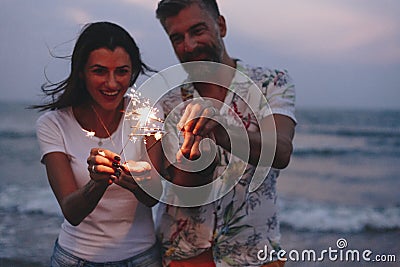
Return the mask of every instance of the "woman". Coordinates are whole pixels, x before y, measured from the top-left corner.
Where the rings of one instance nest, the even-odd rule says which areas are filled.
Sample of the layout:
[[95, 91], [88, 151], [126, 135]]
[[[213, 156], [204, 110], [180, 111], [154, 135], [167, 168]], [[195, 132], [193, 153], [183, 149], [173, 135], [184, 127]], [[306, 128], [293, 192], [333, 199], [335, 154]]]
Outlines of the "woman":
[[[150, 70], [141, 60], [139, 50], [131, 36], [120, 26], [107, 22], [97, 22], [85, 26], [74, 47], [71, 62], [71, 71], [67, 79], [57, 84], [45, 84], [42, 88], [45, 94], [52, 97], [53, 101], [47, 104], [34, 106], [42, 110], [49, 110], [37, 120], [37, 134], [42, 153], [42, 161], [45, 165], [49, 182], [65, 218], [51, 258], [51, 266], [101, 266], [105, 263], [115, 266], [159, 266], [159, 251], [156, 245], [151, 208], [157, 201], [145, 193], [135, 182], [132, 175], [145, 179], [155, 187], [160, 189], [160, 184], [156, 177], [156, 173], [146, 161], [141, 161], [143, 142], [130, 143], [129, 153], [124, 153], [127, 159], [114, 152], [122, 151], [123, 112], [129, 101], [125, 95], [128, 88], [132, 86], [139, 74]], [[158, 154], [159, 146], [155, 146], [150, 149]]]

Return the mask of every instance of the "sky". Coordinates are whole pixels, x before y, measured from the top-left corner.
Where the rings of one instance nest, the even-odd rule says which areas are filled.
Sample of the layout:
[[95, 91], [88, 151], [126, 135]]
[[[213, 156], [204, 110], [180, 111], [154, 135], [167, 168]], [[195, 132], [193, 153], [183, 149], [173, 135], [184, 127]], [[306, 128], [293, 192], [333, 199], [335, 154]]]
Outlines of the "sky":
[[[288, 70], [295, 83], [297, 95], [296, 103], [299, 108], [324, 107], [328, 108], [387, 109], [400, 109], [400, 0], [283, 0], [279, 1], [265, 0], [217, 0], [220, 6], [220, 11], [227, 21], [228, 33], [224, 40], [230, 56], [237, 58], [248, 64]], [[52, 83], [66, 78], [69, 70], [69, 61], [52, 57], [52, 54], [59, 56], [66, 56], [72, 53], [73, 46], [81, 28], [85, 23], [97, 21], [109, 21], [119, 24], [131, 33], [141, 50], [142, 58], [146, 63], [159, 71], [178, 63], [166, 34], [157, 20], [154, 13], [158, 0], [82, 0], [78, 1], [56, 0], [0, 0], [0, 80], [1, 100], [9, 101], [20, 100], [35, 104], [41, 102], [40, 87], [48, 78]]]

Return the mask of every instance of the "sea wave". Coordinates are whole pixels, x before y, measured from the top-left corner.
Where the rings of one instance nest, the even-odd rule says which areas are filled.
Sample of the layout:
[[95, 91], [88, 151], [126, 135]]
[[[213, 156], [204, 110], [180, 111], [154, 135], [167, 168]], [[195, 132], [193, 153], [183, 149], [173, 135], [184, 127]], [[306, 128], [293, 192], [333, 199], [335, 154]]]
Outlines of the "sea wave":
[[24, 188], [14, 185], [9, 186], [0, 190], [0, 209], [5, 212], [34, 213], [44, 214], [49, 215], [62, 215], [60, 210], [57, 202], [50, 188], [51, 187], [43, 188]]
[[346, 136], [373, 137], [378, 137], [383, 138], [394, 137], [398, 138], [400, 135], [400, 129], [388, 128], [387, 129], [381, 128], [362, 128], [358, 127], [356, 128], [350, 127], [352, 128], [348, 127], [347, 128], [343, 127], [343, 128], [336, 129], [333, 133], [336, 135], [342, 136]]
[[331, 125], [302, 125], [301, 129], [304, 133], [321, 134], [338, 136], [349, 137], [364, 137], [385, 138], [400, 138], [400, 128], [396, 127], [377, 127], [355, 126]]
[[32, 138], [36, 138], [36, 134], [35, 131], [31, 130], [25, 130], [27, 131], [19, 130], [7, 129], [4, 129], [0, 130], [0, 138], [11, 139], [17, 139]]
[[326, 156], [349, 155], [347, 154], [366, 156], [400, 156], [400, 133], [394, 137], [390, 138], [376, 138], [353, 136], [341, 136], [330, 134], [324, 134], [320, 132], [306, 133], [303, 131], [299, 131], [294, 138], [294, 155], [301, 156]]
[[320, 148], [314, 148], [310, 147], [312, 148], [299, 148], [294, 150], [293, 154], [296, 156], [337, 156], [357, 153], [364, 152], [364, 153], [368, 151], [365, 151], [356, 150], [349, 148], [328, 148], [324, 147]]
[[369, 156], [369, 157], [376, 156], [387, 156], [400, 157], [400, 150], [393, 148], [375, 148], [375, 149], [371, 147], [359, 148], [347, 147], [349, 148], [343, 147], [309, 147], [307, 148], [295, 148], [293, 152], [294, 156], [304, 157], [311, 156], [323, 157], [340, 156], [352, 155]]
[[352, 232], [394, 230], [400, 229], [400, 205], [383, 207], [359, 206], [346, 206], [335, 204], [320, 203], [297, 199], [281, 199], [279, 203], [281, 211], [280, 210], [281, 225], [301, 231], [322, 232]]
[[[281, 226], [285, 227], [289, 227], [299, 231], [322, 232], [346, 232], [351, 233], [367, 231], [381, 231], [396, 230], [400, 229], [400, 205], [389, 205], [385, 207], [361, 206], [346, 206], [338, 204], [315, 202], [298, 198], [292, 199], [281, 197], [279, 201]], [[11, 186], [0, 191], [0, 209], [4, 212], [16, 212], [26, 214], [36, 213], [54, 216], [62, 216], [61, 212], [54, 196], [50, 188], [43, 188], [23, 193], [21, 187]]]

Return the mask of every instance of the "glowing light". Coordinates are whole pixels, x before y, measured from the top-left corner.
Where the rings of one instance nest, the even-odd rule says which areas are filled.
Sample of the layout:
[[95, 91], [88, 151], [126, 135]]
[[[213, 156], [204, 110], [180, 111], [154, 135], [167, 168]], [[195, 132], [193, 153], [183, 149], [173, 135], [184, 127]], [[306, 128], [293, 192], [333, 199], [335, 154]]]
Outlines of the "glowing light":
[[[130, 98], [130, 102], [128, 106], [130, 109], [125, 111], [124, 119], [132, 121], [133, 123], [131, 132], [128, 135], [128, 139], [126, 143], [119, 154], [121, 154], [127, 145], [129, 141], [134, 142], [134, 143], [139, 140], [138, 136], [147, 137], [153, 136], [157, 141], [161, 139], [164, 134], [167, 134], [162, 128], [164, 121], [157, 117], [158, 109], [151, 106], [149, 99], [143, 98], [140, 93], [135, 90], [132, 87], [128, 95]], [[95, 132], [82, 129], [86, 134], [87, 137], [91, 138], [95, 136]], [[146, 145], [146, 140], [144, 137], [143, 141]], [[156, 123], [153, 122], [158, 122], [158, 126]]]
[[[153, 136], [156, 140], [160, 140], [165, 133], [165, 132], [162, 128], [164, 121], [157, 117], [158, 109], [152, 106], [149, 99], [147, 99], [141, 96], [140, 92], [137, 92], [135, 89], [131, 88], [128, 96], [131, 98], [128, 107], [129, 109], [125, 111], [125, 120], [132, 121], [131, 126], [131, 131], [128, 135], [129, 139], [127, 140], [135, 142], [138, 140], [138, 136], [148, 137]], [[146, 144], [146, 140], [144, 137], [143, 140]]]
[[82, 130], [86, 133], [86, 137], [93, 138], [95, 136], [95, 132], [94, 131], [90, 131], [83, 129]]
[[156, 140], [160, 140], [161, 139], [163, 134], [159, 131], [155, 133], [154, 136]]

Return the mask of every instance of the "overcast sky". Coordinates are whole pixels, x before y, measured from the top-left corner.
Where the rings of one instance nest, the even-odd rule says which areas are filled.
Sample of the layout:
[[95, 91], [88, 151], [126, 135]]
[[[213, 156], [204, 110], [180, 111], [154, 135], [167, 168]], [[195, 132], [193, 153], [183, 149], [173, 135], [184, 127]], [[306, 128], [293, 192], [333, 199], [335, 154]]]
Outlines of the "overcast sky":
[[[225, 41], [229, 54], [250, 64], [287, 69], [295, 81], [297, 92], [297, 107], [374, 108], [400, 108], [400, 0], [282, 0], [278, 1], [266, 0], [219, 0], [221, 12], [227, 20], [228, 34]], [[130, 32], [137, 42], [142, 52], [142, 56], [146, 63], [159, 70], [178, 63], [167, 37], [153, 14], [158, 0], [82, 0], [78, 1], [46, 0], [0, 0], [0, 80], [1, 100], [21, 100], [39, 103], [40, 86], [45, 80], [44, 71], [53, 82], [65, 78], [69, 69], [68, 61], [51, 58], [49, 50], [59, 56], [70, 55], [77, 35], [83, 25], [88, 22], [107, 20], [118, 23]]]

